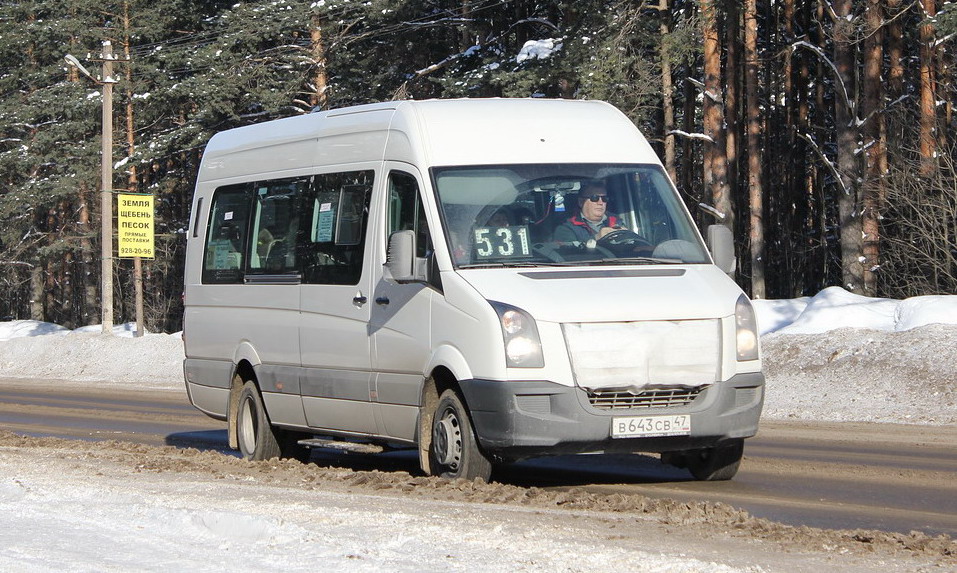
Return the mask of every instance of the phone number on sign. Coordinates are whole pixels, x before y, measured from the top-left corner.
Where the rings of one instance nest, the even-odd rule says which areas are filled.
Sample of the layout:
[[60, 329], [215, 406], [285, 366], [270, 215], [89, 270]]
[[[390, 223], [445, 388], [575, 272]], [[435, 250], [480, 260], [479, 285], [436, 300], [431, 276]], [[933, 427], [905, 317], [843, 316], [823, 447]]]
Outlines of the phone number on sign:
[[125, 247], [120, 249], [120, 255], [133, 255], [151, 257], [153, 256], [153, 252], [151, 250], [143, 248], [131, 248]]

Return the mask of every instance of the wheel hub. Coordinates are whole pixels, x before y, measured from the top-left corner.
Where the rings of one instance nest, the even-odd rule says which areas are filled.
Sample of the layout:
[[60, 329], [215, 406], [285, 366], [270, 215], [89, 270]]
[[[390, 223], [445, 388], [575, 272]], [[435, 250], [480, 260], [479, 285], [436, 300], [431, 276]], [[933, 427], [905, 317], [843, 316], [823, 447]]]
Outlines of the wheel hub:
[[248, 399], [241, 405], [240, 414], [239, 437], [248, 454], [255, 450], [257, 439], [257, 433], [255, 415], [255, 410]]
[[433, 428], [433, 447], [436, 458], [439, 463], [453, 469], [457, 468], [461, 459], [462, 444], [461, 439], [461, 432], [458, 420], [453, 412], [448, 412], [436, 422]]

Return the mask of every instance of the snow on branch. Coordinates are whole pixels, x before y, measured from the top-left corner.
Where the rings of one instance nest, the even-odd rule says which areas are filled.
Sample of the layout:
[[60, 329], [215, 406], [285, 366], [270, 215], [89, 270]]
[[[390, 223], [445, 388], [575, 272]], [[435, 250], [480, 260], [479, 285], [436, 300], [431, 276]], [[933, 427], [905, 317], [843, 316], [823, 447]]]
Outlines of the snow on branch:
[[703, 203], [698, 203], [698, 207], [714, 216], [719, 220], [724, 220], [727, 218], [727, 214], [721, 211], [710, 205]]
[[939, 39], [934, 42], [932, 48], [936, 48], [948, 41], [954, 38], [957, 34], [951, 33]]
[[792, 52], [800, 48], [805, 48], [817, 55], [826, 64], [831, 68], [838, 86], [837, 93], [843, 102], [847, 109], [851, 111], [852, 115], [856, 115], [855, 105], [851, 98], [846, 86], [837, 67], [834, 63], [819, 46], [816, 46], [806, 41], [801, 40], [791, 45]]
[[712, 137], [702, 133], [691, 133], [681, 130], [671, 130], [666, 133], [669, 135], [674, 135], [686, 138], [688, 139], [705, 141], [711, 143], [716, 143]]
[[441, 61], [416, 71], [413, 73], [417, 77], [422, 77], [447, 66], [452, 62], [464, 56], [465, 52], [450, 55]]
[[723, 105], [724, 103], [723, 98], [721, 94], [716, 94], [713, 92], [706, 89], [705, 84], [699, 80], [691, 78], [687, 78], [685, 79], [701, 92], [704, 97], [706, 97], [714, 103], [718, 105]]
[[808, 142], [808, 143], [826, 166], [832, 173], [840, 186], [845, 195], [850, 195], [850, 191], [845, 184], [844, 180], [836, 166], [824, 153], [822, 149], [817, 144], [809, 135], [800, 131], [796, 131], [796, 135]]
[[0, 265], [4, 265], [23, 266], [30, 268], [35, 268], [34, 264], [28, 262], [16, 261], [6, 261], [0, 260]]

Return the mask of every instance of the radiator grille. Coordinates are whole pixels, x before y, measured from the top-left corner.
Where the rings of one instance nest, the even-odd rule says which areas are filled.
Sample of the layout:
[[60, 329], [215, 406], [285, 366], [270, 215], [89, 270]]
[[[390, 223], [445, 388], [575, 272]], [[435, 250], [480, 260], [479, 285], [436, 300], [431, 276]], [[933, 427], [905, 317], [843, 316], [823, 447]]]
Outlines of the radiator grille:
[[646, 408], [667, 408], [685, 406], [694, 401], [708, 386], [693, 388], [678, 388], [646, 390], [638, 394], [626, 391], [598, 391], [588, 392], [589, 401], [593, 407], [605, 410], [616, 410]]

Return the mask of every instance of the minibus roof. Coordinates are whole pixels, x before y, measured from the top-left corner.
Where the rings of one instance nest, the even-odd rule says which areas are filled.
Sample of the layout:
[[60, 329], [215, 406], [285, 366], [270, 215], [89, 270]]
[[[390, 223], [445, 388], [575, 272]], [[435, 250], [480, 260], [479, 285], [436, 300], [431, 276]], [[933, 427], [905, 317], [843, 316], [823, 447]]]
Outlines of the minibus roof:
[[588, 100], [509, 99], [464, 99], [400, 102], [392, 129], [415, 134], [413, 140], [421, 143], [421, 152], [426, 163], [431, 166], [484, 165], [519, 163], [659, 163], [657, 156], [633, 123], [616, 108], [605, 102]]
[[657, 155], [631, 121], [616, 108], [605, 102], [590, 100], [571, 100], [491, 98], [487, 99], [413, 100], [393, 101], [336, 109], [261, 123], [225, 131], [214, 135], [205, 149], [200, 179], [205, 180], [274, 171], [387, 159], [428, 166], [486, 165], [519, 163], [659, 163]]

